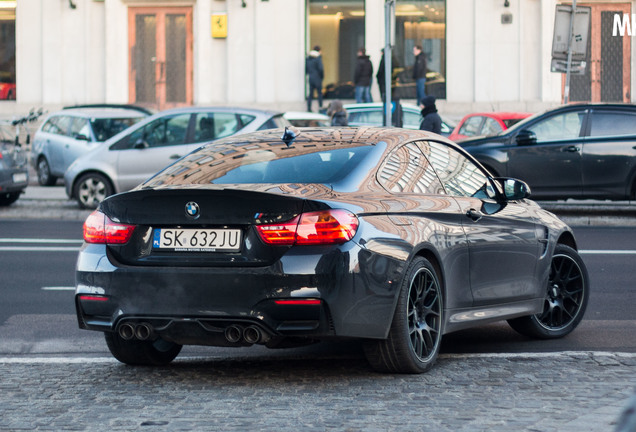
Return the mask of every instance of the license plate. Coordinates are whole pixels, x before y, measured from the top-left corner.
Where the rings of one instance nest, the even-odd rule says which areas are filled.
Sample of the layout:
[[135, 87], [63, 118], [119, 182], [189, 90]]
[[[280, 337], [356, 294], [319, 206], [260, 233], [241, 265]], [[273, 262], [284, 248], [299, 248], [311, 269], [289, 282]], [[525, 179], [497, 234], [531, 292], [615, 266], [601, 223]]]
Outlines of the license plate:
[[183, 229], [163, 228], [161, 229], [155, 229], [153, 235], [153, 249], [189, 252], [236, 252], [240, 250], [241, 240], [241, 229]]
[[14, 183], [23, 183], [27, 182], [27, 174], [25, 173], [16, 173], [12, 175], [13, 184]]

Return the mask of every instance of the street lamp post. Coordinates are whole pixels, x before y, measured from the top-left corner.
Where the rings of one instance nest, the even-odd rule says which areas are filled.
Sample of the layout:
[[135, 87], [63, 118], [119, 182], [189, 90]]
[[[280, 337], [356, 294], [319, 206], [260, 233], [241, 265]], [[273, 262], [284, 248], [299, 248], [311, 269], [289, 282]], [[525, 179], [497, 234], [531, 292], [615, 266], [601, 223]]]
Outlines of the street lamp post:
[[394, 17], [395, 0], [385, 0], [385, 36], [384, 59], [384, 66], [385, 94], [383, 103], [384, 113], [383, 117], [385, 126], [391, 125], [391, 102], [392, 64], [392, 32]]

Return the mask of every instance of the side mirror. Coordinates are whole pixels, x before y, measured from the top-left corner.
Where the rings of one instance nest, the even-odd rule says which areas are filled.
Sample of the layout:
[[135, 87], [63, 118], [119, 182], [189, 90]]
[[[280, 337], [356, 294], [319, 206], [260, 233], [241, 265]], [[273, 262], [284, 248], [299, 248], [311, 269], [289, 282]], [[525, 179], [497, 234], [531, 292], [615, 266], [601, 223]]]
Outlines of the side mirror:
[[531, 193], [531, 190], [528, 184], [520, 180], [511, 178], [499, 178], [495, 180], [497, 180], [502, 186], [503, 191], [506, 201], [515, 201], [524, 199], [530, 197]]
[[522, 130], [517, 134], [516, 139], [517, 144], [521, 146], [527, 146], [536, 144], [537, 140], [536, 134], [533, 132], [529, 130]]
[[74, 138], [77, 140], [82, 141], [90, 141], [90, 138], [87, 136], [83, 134], [76, 134]]

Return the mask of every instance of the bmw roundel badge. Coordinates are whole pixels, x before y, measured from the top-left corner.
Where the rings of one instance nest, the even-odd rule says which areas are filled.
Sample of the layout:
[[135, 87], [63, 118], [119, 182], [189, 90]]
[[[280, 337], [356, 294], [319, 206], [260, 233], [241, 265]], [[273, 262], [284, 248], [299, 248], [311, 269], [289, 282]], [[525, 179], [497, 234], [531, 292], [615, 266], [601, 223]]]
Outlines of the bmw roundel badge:
[[192, 218], [197, 219], [200, 215], [200, 210], [199, 206], [196, 202], [192, 201], [190, 201], [185, 205], [185, 209], [186, 215]]

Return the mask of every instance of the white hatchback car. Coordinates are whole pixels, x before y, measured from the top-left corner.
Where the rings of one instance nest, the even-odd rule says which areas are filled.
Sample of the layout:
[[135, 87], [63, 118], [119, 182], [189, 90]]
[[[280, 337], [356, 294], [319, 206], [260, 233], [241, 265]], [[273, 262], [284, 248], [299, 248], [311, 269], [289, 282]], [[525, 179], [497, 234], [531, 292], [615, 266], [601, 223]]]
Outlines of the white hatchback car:
[[76, 199], [82, 208], [96, 208], [103, 199], [112, 194], [130, 190], [168, 165], [199, 147], [204, 143], [230, 135], [280, 127], [292, 126], [279, 112], [245, 108], [215, 107], [188, 107], [163, 111], [145, 119], [132, 127], [110, 139], [90, 152], [80, 157], [69, 167], [64, 176], [67, 196], [72, 199]]
[[63, 176], [65, 172], [74, 160], [80, 156], [90, 151], [108, 139], [153, 113], [143, 108], [127, 105], [86, 105], [84, 106], [71, 107], [52, 113], [44, 119], [34, 136], [31, 154], [31, 163], [37, 174], [39, 184], [43, 186], [50, 186], [55, 184], [58, 178]]

